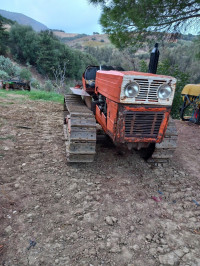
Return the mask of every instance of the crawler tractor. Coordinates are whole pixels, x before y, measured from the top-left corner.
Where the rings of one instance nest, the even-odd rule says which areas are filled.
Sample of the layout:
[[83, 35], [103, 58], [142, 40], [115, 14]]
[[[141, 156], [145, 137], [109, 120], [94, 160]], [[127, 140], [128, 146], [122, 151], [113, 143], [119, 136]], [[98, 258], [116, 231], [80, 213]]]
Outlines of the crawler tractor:
[[108, 67], [88, 66], [82, 76], [82, 85], [70, 89], [73, 94], [64, 95], [64, 130], [66, 142], [67, 158], [68, 162], [91, 162], [94, 160], [96, 143], [96, 123], [100, 124], [106, 135], [118, 146], [125, 146], [129, 149], [134, 149], [141, 150], [144, 158], [150, 163], [155, 164], [166, 163], [171, 158], [176, 147], [177, 135], [176, 128], [173, 121], [170, 117], [170, 113], [175, 90], [176, 81], [173, 77], [140, 72], [115, 70]]

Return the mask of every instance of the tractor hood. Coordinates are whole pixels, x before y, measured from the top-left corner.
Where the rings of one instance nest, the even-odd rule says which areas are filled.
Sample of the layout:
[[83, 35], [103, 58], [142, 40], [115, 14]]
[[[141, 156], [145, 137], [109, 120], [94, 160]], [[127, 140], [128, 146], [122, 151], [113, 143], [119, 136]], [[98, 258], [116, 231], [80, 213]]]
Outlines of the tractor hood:
[[137, 72], [133, 71], [101, 71], [97, 71], [95, 88], [96, 92], [101, 94], [113, 101], [120, 103], [131, 104], [143, 104], [168, 105], [168, 106], [172, 105], [175, 89], [176, 79], [170, 76], [158, 75], [150, 73]]

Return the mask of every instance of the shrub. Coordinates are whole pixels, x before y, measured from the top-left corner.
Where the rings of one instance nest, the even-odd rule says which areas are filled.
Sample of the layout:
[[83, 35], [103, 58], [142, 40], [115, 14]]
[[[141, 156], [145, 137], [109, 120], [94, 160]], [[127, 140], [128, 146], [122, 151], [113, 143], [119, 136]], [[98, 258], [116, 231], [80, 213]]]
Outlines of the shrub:
[[5, 58], [4, 56], [0, 56], [0, 70], [1, 70], [7, 73], [10, 78], [11, 78], [17, 75], [19, 70], [19, 67], [15, 66], [9, 58]]
[[26, 68], [25, 68], [21, 69], [21, 70], [19, 75], [22, 80], [30, 81], [32, 76], [30, 71]]
[[40, 89], [41, 87], [40, 83], [37, 79], [33, 78], [32, 77], [30, 84], [31, 82], [31, 87], [36, 89]]
[[44, 89], [49, 92], [52, 91], [54, 91], [54, 87], [51, 80], [46, 80], [48, 81], [45, 81]]
[[7, 73], [5, 72], [6, 71], [0, 70], [0, 79], [6, 80], [4, 79], [9, 79], [9, 77]]

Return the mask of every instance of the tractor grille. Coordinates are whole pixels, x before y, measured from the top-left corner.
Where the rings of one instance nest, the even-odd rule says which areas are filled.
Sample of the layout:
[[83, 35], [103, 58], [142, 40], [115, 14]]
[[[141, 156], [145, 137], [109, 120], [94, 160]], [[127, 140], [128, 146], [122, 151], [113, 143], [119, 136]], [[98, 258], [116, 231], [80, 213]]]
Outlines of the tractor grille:
[[157, 138], [159, 131], [160, 127], [164, 117], [164, 113], [160, 112], [145, 112], [147, 113], [141, 112], [133, 112], [129, 111], [131, 112], [126, 112], [125, 117], [125, 137], [151, 138]]
[[138, 95], [135, 99], [137, 101], [145, 101], [154, 102], [158, 102], [157, 92], [160, 85], [161, 85], [167, 82], [163, 80], [157, 80], [139, 79], [134, 79], [140, 86], [140, 91]]

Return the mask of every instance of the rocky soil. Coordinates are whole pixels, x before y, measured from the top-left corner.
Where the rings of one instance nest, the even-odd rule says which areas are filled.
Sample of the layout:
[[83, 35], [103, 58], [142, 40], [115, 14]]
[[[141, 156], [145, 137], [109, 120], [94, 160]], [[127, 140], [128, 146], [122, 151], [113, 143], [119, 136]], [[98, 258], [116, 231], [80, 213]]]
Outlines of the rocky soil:
[[92, 266], [103, 265], [135, 266], [178, 265], [200, 265], [200, 185], [199, 181], [200, 165], [200, 127], [179, 121], [176, 122], [179, 133], [178, 147], [173, 160], [168, 166], [152, 169], [135, 153], [128, 152], [120, 156], [115, 147], [101, 144], [97, 144], [97, 155], [93, 164], [70, 164], [66, 162], [63, 130], [62, 105], [54, 103], [41, 101], [31, 101], [21, 96], [11, 95], [6, 98], [0, 98], [0, 238], [0, 263], [5, 266], [42, 265]]

